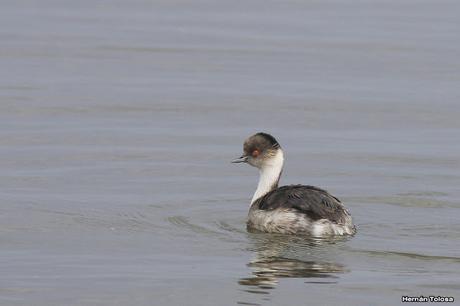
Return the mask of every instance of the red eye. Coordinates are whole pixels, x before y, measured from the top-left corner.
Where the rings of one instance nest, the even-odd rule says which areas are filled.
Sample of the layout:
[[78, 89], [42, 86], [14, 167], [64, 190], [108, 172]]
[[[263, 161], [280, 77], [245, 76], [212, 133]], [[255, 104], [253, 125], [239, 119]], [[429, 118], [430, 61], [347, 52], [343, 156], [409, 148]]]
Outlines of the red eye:
[[259, 156], [260, 152], [260, 151], [256, 149], [252, 152], [252, 156], [255, 157]]

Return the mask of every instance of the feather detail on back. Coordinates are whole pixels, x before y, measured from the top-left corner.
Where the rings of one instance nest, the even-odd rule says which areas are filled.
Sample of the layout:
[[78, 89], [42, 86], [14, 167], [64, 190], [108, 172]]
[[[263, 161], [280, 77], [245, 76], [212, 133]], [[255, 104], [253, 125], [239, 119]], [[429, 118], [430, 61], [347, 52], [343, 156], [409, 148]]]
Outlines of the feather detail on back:
[[313, 220], [327, 219], [338, 224], [344, 224], [349, 214], [339, 199], [333, 196], [326, 191], [317, 187], [304, 185], [289, 185], [280, 187], [269, 192], [255, 201], [254, 205], [261, 210], [288, 209], [293, 209], [301, 213], [306, 215]]

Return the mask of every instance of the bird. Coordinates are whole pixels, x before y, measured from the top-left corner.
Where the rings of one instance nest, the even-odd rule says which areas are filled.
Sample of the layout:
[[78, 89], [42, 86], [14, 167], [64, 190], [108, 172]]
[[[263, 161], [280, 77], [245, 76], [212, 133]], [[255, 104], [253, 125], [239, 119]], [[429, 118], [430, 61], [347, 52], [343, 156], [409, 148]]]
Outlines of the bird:
[[307, 235], [314, 237], [353, 235], [357, 232], [350, 214], [340, 200], [325, 190], [311, 185], [289, 185], [278, 187], [284, 164], [284, 153], [279, 143], [271, 134], [260, 132], [246, 138], [243, 147], [243, 154], [231, 163], [246, 163], [259, 169], [259, 181], [255, 192], [250, 203], [247, 224], [248, 230], [255, 230], [268, 233]]

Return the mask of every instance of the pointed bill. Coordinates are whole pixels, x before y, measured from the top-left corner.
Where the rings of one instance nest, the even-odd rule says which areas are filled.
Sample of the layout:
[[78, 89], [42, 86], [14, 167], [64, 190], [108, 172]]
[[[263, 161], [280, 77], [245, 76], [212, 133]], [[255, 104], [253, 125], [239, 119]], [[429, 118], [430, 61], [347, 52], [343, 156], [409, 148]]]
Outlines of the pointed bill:
[[238, 158], [231, 161], [231, 163], [243, 163], [247, 162], [248, 158], [248, 156], [243, 155]]

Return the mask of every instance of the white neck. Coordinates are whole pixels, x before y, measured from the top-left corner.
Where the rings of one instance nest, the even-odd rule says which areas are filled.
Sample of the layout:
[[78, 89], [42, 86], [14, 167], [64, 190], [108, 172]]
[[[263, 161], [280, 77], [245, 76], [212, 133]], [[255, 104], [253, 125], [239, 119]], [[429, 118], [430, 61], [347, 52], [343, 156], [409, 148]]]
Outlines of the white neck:
[[256, 200], [270, 191], [278, 187], [278, 182], [280, 178], [283, 169], [284, 157], [282, 149], [278, 149], [276, 155], [269, 160], [267, 160], [259, 170], [260, 176], [258, 185], [250, 204], [253, 204]]

